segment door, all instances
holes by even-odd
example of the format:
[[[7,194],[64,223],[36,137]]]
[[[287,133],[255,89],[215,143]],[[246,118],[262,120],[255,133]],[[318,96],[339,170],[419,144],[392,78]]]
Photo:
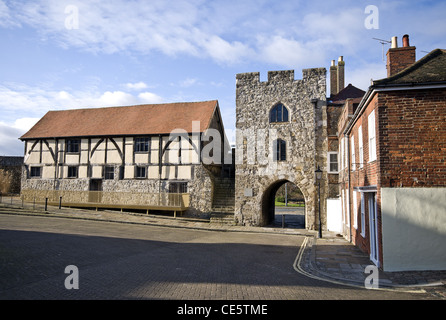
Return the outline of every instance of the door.
[[[369,195],[368,203],[369,219],[370,241],[370,257],[371,261],[375,263],[376,266],[379,266],[378,233],[377,223],[376,202],[376,193],[372,192],[367,194]]]
[[[89,202],[100,203],[102,199],[102,179],[92,179],[90,180],[89,195]]]

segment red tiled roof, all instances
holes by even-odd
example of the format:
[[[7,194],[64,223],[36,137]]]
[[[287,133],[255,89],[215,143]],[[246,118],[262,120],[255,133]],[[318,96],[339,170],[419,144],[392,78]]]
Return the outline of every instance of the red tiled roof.
[[[116,107],[94,108],[54,111],[49,111],[26,133],[20,139],[64,137],[107,136],[138,135],[163,134],[169,134],[175,129],[181,129],[192,133],[192,121],[200,121],[200,132],[204,132],[208,127],[215,110],[218,106],[218,100],[210,101],[143,105]]]

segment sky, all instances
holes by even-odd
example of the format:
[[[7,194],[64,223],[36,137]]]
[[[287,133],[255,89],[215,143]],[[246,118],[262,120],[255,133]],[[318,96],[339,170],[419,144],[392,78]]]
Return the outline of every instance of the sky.
[[[409,34],[411,45],[416,46],[417,60],[436,48],[446,48],[446,1],[380,1],[358,0],[335,1],[331,0],[224,0],[220,1],[188,0],[136,0],[80,1],[74,0],[40,1],[0,0],[0,156],[12,156],[23,155],[24,147],[19,138],[50,110],[59,110],[158,103],[218,100],[228,138],[233,141],[235,130],[235,79],[237,73],[260,72],[261,81],[266,81],[268,71],[295,70],[295,79],[301,79],[302,69],[325,67],[328,73],[331,61],[342,55],[345,62],[345,82],[367,91],[371,79],[386,78],[385,56],[390,44],[375,39],[390,41],[393,36],[397,36],[400,47],[403,34]]]

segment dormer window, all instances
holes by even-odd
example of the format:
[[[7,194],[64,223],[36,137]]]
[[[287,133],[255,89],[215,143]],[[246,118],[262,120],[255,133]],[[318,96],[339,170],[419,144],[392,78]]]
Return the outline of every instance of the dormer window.
[[[270,122],[288,122],[288,110],[283,104],[279,103],[272,108],[270,112]]]

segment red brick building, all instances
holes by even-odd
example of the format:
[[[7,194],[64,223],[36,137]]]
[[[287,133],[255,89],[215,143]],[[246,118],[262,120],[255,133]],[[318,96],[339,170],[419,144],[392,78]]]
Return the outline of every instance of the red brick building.
[[[370,254],[370,260],[385,271],[420,270],[446,270],[446,50],[436,49],[415,63],[415,47],[409,45],[408,36],[403,36],[403,47],[399,48],[394,44],[387,54],[387,65],[388,77],[373,82],[359,104],[346,103],[338,124],[340,149],[340,171],[339,176],[343,213],[344,235],[362,250]]]

